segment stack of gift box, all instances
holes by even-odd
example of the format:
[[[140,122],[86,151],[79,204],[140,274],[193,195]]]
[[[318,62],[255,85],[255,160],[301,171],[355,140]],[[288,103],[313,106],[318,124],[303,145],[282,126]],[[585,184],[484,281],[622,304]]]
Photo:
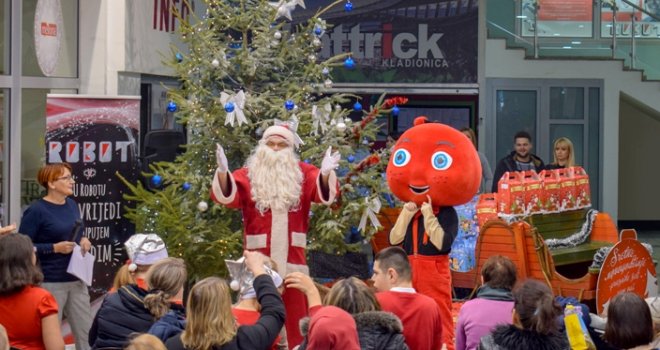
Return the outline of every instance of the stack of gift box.
[[[481,194],[477,207],[477,215],[480,227],[488,220],[500,217],[508,219],[537,214],[554,213],[591,207],[589,180],[588,175],[582,167],[577,167],[549,170],[544,170],[539,173],[534,171],[506,172],[498,182],[498,193]]]

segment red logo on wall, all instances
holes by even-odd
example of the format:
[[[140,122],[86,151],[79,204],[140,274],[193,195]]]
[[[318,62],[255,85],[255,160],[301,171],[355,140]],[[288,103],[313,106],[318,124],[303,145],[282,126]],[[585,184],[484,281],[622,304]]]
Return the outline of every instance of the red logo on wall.
[[[57,26],[55,23],[41,22],[41,35],[45,36],[49,36],[56,37],[57,35]]]

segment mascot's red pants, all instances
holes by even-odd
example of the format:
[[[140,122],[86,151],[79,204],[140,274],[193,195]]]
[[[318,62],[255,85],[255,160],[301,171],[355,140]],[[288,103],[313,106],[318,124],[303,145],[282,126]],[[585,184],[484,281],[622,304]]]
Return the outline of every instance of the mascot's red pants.
[[[428,296],[434,299],[439,306],[442,324],[442,335],[443,343],[447,345],[448,350],[454,350],[454,326],[452,314],[452,292],[451,275],[449,267],[449,260],[448,255],[429,256],[417,255],[409,255],[408,258],[412,268],[413,276],[413,286],[417,292]]]

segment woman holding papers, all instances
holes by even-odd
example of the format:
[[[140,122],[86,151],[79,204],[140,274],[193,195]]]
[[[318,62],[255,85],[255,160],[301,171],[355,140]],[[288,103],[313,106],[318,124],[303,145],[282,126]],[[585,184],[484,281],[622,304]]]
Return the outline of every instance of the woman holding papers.
[[[69,196],[73,194],[74,180],[71,171],[71,166],[66,163],[54,163],[43,166],[38,172],[37,181],[48,191],[44,197],[32,203],[24,212],[18,232],[28,235],[34,244],[44,277],[42,287],[51,292],[60,307],[58,315],[60,323],[64,313],[71,325],[77,350],[84,350],[89,349],[88,340],[88,334],[92,321],[90,309],[90,300],[87,287],[84,283],[71,274],[67,273],[67,268],[74,248],[78,243],[83,254],[87,253],[91,247],[90,241],[78,233],[82,231],[81,215],[77,205]]]

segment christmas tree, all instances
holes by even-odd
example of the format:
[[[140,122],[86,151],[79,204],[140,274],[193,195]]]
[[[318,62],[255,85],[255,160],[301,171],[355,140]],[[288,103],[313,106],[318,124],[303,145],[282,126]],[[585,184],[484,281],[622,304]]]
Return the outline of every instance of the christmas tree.
[[[128,184],[132,192],[127,198],[137,204],[126,214],[136,225],[137,232],[156,232],[165,239],[170,255],[186,259],[193,279],[225,272],[224,259],[236,258],[242,251],[242,225],[239,212],[210,202],[209,188],[216,166],[215,154],[216,142],[224,147],[232,171],[242,166],[266,128],[278,120],[298,125],[297,132],[303,142],[298,152],[303,161],[319,166],[325,150],[331,146],[343,155],[338,172],[341,196],[331,208],[314,206],[308,234],[308,251],[317,249],[338,254],[357,249],[357,244],[347,244],[345,237],[352,232],[367,240],[379,229],[375,214],[389,191],[382,175],[389,157],[386,149],[372,151],[371,146],[379,129],[375,117],[397,111],[397,104],[406,103],[404,98],[381,99],[365,111],[355,95],[329,93],[333,70],[353,69],[355,64],[348,52],[322,61],[318,55],[326,26],[322,16],[326,8],[294,27],[288,20],[296,6],[304,6],[303,0],[282,1],[275,3],[263,0],[206,0],[206,15],[181,24],[179,33],[188,50],[173,50],[166,63],[172,66],[180,80],[180,89],[169,91],[169,109],[188,130],[188,144],[173,163],[162,162],[152,166],[148,179],[156,190],[150,190],[140,183]],[[329,6],[345,6],[347,11],[353,5],[342,0]]]

